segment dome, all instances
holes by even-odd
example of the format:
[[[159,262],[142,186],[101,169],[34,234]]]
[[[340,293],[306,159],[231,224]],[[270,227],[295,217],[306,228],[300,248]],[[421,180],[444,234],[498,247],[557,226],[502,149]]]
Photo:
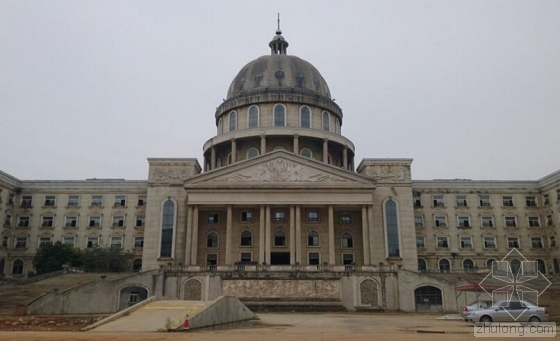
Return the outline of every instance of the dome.
[[[242,95],[263,91],[299,91],[312,94],[331,99],[330,92],[326,82],[317,69],[310,63],[298,57],[285,54],[288,44],[282,36],[279,30],[276,35],[269,44],[271,48],[271,55],[262,56],[250,62],[241,69],[230,85],[227,95],[227,99]]]

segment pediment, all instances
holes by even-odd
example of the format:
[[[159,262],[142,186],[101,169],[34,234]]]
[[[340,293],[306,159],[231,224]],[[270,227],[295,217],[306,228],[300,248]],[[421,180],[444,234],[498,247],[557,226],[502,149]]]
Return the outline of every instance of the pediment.
[[[254,186],[260,184],[264,185],[299,186],[305,185],[354,187],[355,186],[375,188],[375,181],[357,174],[333,167],[314,160],[304,158],[282,151],[276,151],[267,155],[237,163],[237,164],[211,171],[185,181],[186,187],[203,185],[228,186]]]

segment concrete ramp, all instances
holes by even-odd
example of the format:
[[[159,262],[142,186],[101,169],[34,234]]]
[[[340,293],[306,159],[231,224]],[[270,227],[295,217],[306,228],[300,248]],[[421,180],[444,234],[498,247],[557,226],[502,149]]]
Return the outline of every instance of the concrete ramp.
[[[245,320],[253,318],[254,314],[235,297],[221,296],[215,300],[207,302],[197,301],[162,300],[148,302],[139,307],[132,307],[97,323],[86,330],[106,332],[141,332],[162,331],[183,330],[185,325],[192,329]]]

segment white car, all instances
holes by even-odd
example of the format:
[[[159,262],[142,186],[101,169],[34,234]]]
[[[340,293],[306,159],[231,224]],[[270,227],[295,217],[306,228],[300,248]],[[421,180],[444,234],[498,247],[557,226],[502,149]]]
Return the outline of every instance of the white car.
[[[492,306],[492,301],[490,300],[480,300],[476,301],[471,303],[471,304],[464,306],[461,312],[461,315],[466,322],[468,320],[468,316],[471,316],[474,312],[482,309],[486,309]]]
[[[481,322],[485,323],[494,322],[549,322],[550,318],[547,307],[539,307],[530,302],[517,300],[513,300],[511,301],[499,301],[494,305],[487,309],[478,310],[466,317],[466,320],[470,322]]]

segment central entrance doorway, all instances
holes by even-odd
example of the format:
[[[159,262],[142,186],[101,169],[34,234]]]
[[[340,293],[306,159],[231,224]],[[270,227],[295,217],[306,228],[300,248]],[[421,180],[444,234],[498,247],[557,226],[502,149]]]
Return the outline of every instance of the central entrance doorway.
[[[288,252],[271,252],[271,265],[289,265],[290,263],[290,253]]]

